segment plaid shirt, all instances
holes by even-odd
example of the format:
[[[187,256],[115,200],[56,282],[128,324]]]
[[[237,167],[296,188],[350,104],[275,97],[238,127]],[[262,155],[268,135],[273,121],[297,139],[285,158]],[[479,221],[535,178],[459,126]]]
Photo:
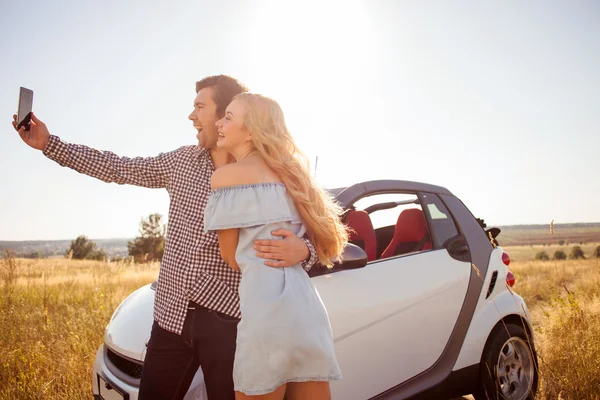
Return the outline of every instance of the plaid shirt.
[[[51,135],[44,154],[61,165],[104,181],[153,188],[166,188],[170,196],[168,226],[165,249],[159,272],[154,309],[154,318],[162,328],[177,334],[181,334],[188,307],[189,301],[234,317],[240,317],[238,286],[242,275],[228,266],[221,258],[216,232],[203,233],[203,214],[210,191],[210,179],[214,168],[209,150],[193,146],[185,146],[173,151],[146,158],[132,158],[120,157],[111,152],[96,150],[82,145],[68,144]],[[305,268],[310,268],[317,259],[314,247],[306,240],[310,253],[310,259],[304,263]]]

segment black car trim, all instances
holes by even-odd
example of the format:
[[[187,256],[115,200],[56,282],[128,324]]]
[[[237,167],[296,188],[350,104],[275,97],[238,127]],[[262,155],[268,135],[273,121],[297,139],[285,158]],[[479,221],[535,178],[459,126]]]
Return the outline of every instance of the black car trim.
[[[461,396],[471,393],[478,383],[479,379],[479,364],[476,364],[451,372],[450,375],[439,384],[433,387],[428,389],[421,393],[410,398],[410,400],[446,400],[450,398]]]
[[[416,204],[420,204],[420,198],[415,198],[417,199],[402,201],[396,201],[380,203],[375,204],[365,208],[364,211],[368,214],[374,213],[375,211],[379,211],[388,209],[392,209],[399,206],[403,205]]]
[[[125,360],[132,363],[139,365],[143,367],[143,362],[124,355],[116,351],[108,346],[104,342],[104,349],[103,353],[104,361],[109,371],[119,379],[124,382],[131,386],[135,387],[139,387],[141,379],[133,377],[124,372],[120,369],[112,362],[108,356],[108,350]]]
[[[436,248],[437,237],[437,233],[433,231],[431,219],[432,219],[429,208],[427,207],[427,203],[423,197],[424,192],[417,193],[419,201],[421,205],[421,209],[424,214],[428,232],[431,239],[432,248]]]
[[[308,270],[308,274],[311,278],[323,275],[331,274],[337,272],[363,268],[368,265],[367,255],[365,251],[355,244],[349,243],[344,247],[344,251],[342,254],[342,262],[334,262],[332,267],[330,268],[325,267],[320,264],[317,264]]]
[[[453,195],[447,189],[437,186],[423,183],[397,180],[377,180],[375,181],[369,181],[357,184],[346,188],[337,193],[336,200],[341,204],[343,208],[347,208],[357,200],[367,195],[371,195],[391,193],[407,193],[414,194],[418,192],[429,192],[438,194]]]
[[[497,282],[498,271],[494,271],[491,278],[489,286],[487,291],[486,298],[487,300],[495,288],[496,280]]]

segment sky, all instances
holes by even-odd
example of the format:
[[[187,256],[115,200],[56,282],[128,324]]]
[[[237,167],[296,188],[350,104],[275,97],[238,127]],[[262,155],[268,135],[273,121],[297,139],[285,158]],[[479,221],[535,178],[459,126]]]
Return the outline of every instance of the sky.
[[[338,187],[373,179],[398,179],[442,185],[463,200],[473,214],[494,225],[593,222],[600,222],[600,3],[596,1],[338,1],[196,1],[0,1],[0,144],[0,240],[35,240],[72,239],[81,234],[98,239],[136,236],[140,219],[155,211],[167,216],[169,199],[165,190],[107,184],[62,167],[23,143],[11,125],[20,85],[34,90],[34,112],[60,139],[127,156],[151,156],[196,142],[195,131],[187,117],[192,109],[195,82],[206,76],[224,73],[237,77],[253,91],[274,97],[283,107],[289,128],[302,150],[311,158],[318,182],[325,187]]]

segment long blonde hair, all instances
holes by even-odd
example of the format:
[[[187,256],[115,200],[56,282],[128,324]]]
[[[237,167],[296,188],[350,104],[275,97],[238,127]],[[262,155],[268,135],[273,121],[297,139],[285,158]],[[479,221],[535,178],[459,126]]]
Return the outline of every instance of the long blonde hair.
[[[276,101],[262,95],[250,93],[240,93],[233,98],[243,102],[246,107],[244,119],[244,124],[247,130],[251,133],[254,146],[268,166],[273,169],[285,185],[307,229],[307,234],[316,251],[321,264],[330,267],[333,261],[339,261],[345,243],[348,239],[346,228],[341,221],[342,210],[325,191],[321,189],[311,175],[308,159],[297,147],[287,128],[282,109]]]

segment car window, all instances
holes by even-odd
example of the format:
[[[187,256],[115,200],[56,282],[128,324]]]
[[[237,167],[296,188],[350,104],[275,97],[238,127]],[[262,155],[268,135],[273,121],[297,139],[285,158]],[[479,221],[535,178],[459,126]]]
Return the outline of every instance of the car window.
[[[437,195],[430,193],[423,193],[421,197],[428,214],[429,224],[430,228],[433,232],[433,240],[435,248],[441,248],[446,240],[457,235],[458,231],[453,219],[442,201]]]
[[[374,229],[395,225],[397,221],[398,217],[402,210],[409,208],[421,208],[418,198],[415,194],[380,194],[362,198],[354,203],[354,207],[359,210],[364,210],[375,205],[393,202],[402,203],[409,203],[399,205],[393,208],[374,211],[369,214]]]
[[[369,261],[373,261],[406,254],[412,254],[431,249],[431,241],[425,217],[417,194],[396,193],[394,194],[378,194],[360,199],[353,204],[354,210],[349,213],[346,220],[348,225],[353,231],[350,235],[350,242],[357,245],[365,250]]]

